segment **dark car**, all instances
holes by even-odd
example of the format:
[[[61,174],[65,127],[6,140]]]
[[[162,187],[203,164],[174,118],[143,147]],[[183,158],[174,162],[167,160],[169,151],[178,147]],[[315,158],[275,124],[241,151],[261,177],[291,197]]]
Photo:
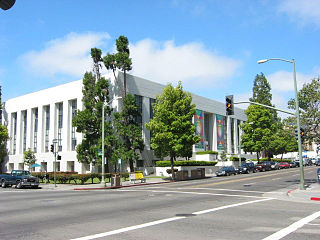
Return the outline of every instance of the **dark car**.
[[[216,171],[216,175],[219,176],[229,176],[233,174],[235,175],[237,174],[236,169],[232,166],[227,166],[223,167],[220,169]]]
[[[240,173],[244,173],[257,172],[257,170],[255,164],[253,162],[249,162],[247,163],[242,163],[240,167],[238,168],[238,172]]]
[[[261,162],[256,165],[257,169],[257,170],[262,172],[264,171],[268,171],[272,170],[271,166],[271,162],[269,161],[263,161],[265,162]]]
[[[23,170],[12,170],[11,174],[4,175],[0,175],[0,179],[1,187],[3,188],[14,185],[17,187],[15,188],[22,188],[27,186],[30,187],[34,188],[38,188],[39,184],[39,180],[38,178],[31,175],[29,171]]]
[[[320,166],[320,160],[316,160],[315,164],[316,166]]]
[[[271,162],[271,166],[272,170],[279,170],[280,169],[280,165],[279,162]]]
[[[295,161],[291,161],[290,163],[289,161],[290,167],[290,168],[294,168],[298,166],[297,165]]]

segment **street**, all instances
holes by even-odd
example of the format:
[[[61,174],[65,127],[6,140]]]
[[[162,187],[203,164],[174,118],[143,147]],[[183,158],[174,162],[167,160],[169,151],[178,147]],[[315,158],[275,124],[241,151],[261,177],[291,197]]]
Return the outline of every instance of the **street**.
[[[320,229],[319,202],[305,202],[297,200],[288,199],[286,192],[299,185],[299,168],[240,175],[227,177],[216,177],[199,180],[168,183],[111,190],[69,191],[45,191],[41,189],[18,189],[10,188],[0,189],[0,240],[15,239],[87,239],[151,239],[284,239],[319,239]],[[306,185],[317,180],[316,171],[317,167],[305,167],[305,175]],[[296,225],[302,226],[297,229]]]

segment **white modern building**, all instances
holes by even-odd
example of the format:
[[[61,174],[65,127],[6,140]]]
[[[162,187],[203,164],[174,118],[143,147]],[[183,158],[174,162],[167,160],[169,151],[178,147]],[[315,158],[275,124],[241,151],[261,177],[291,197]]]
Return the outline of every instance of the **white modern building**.
[[[4,103],[3,116],[3,124],[7,126],[9,133],[8,149],[9,155],[3,166],[3,172],[9,172],[13,169],[23,169],[28,167],[23,165],[23,154],[29,147],[35,152],[37,163],[43,166],[43,170],[53,171],[54,163],[54,155],[50,150],[50,146],[55,138],[61,160],[57,162],[57,171],[75,171],[79,173],[92,172],[94,166],[77,162],[75,147],[82,141],[82,133],[77,133],[72,124],[72,119],[77,109],[82,110],[82,80],[79,80],[11,99]],[[201,143],[194,145],[193,152],[206,150],[223,151],[238,154],[239,132],[238,125],[247,119],[243,109],[235,108],[235,115],[226,117],[225,103],[219,102],[192,94],[193,101],[196,105],[196,114],[193,119],[196,126],[196,133],[200,135]],[[155,100],[156,95],[160,95],[165,87],[164,85],[131,75],[127,75],[127,93],[135,95],[142,115],[141,122],[143,127],[142,132],[145,143],[145,148],[136,164],[137,167],[148,168],[154,166],[154,160],[157,160],[150,148],[150,133],[143,125],[152,118],[152,104]],[[121,101],[119,97],[123,92],[123,73],[118,72],[115,79],[113,73],[105,77],[110,80],[110,99],[115,99],[110,103],[117,112],[121,107]],[[34,171],[41,171],[37,167]]]

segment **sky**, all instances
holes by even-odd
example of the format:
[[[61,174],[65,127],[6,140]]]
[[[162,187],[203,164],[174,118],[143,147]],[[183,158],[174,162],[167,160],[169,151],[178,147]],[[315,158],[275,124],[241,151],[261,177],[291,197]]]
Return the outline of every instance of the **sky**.
[[[295,59],[298,85],[298,89],[320,75],[320,0],[151,0],[63,0],[58,1],[46,0],[16,0],[15,6],[6,11],[0,9],[0,84],[2,88],[2,101],[72,81],[81,80],[85,72],[92,70],[92,62],[90,58],[90,48],[95,47],[102,49],[103,56],[115,51],[115,40],[121,35],[126,36],[130,43],[130,54],[133,64],[131,74],[164,84],[181,82],[186,91],[215,100],[225,102],[225,95],[234,95],[234,102],[247,101],[252,95],[253,82],[257,74],[264,73],[271,86],[275,107],[286,110],[289,98],[294,98],[293,64],[281,61],[272,61],[262,64],[257,64],[257,60],[270,58]],[[236,106],[246,108],[246,104]]]

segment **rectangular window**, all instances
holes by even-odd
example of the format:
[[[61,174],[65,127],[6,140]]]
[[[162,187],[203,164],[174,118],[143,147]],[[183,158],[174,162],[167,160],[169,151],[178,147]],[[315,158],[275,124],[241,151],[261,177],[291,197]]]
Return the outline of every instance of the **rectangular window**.
[[[150,113],[150,119],[153,119],[154,115],[153,106],[156,101],[156,100],[151,98],[149,99],[150,101],[149,107]]]
[[[137,116],[136,118],[136,122],[140,127],[142,130],[142,96],[138,95],[135,95],[137,106],[138,104],[138,111],[140,112],[140,116]]]
[[[49,105],[44,107],[45,111],[44,110],[45,116],[45,152],[49,152],[49,139],[50,123],[50,107]]]
[[[63,119],[63,103],[58,103],[58,132],[58,151],[62,151],[62,135]]]
[[[75,151],[77,143],[76,136],[76,128],[73,126],[72,125],[71,132],[71,150],[74,151]],[[77,100],[72,100],[71,103],[71,110],[72,114],[71,125],[73,120],[76,115],[77,111]]]
[[[13,136],[12,139],[13,137],[12,149],[12,153],[13,155],[16,154],[16,147],[17,131],[17,113],[12,113],[12,132]]]
[[[22,112],[23,122],[23,152],[27,151],[26,150],[26,146],[27,142],[26,144],[27,136],[27,112],[26,110]]]
[[[33,110],[34,118],[34,122],[33,137],[33,145],[34,151],[36,154],[37,150],[37,141],[38,125],[38,108],[36,108]]]

